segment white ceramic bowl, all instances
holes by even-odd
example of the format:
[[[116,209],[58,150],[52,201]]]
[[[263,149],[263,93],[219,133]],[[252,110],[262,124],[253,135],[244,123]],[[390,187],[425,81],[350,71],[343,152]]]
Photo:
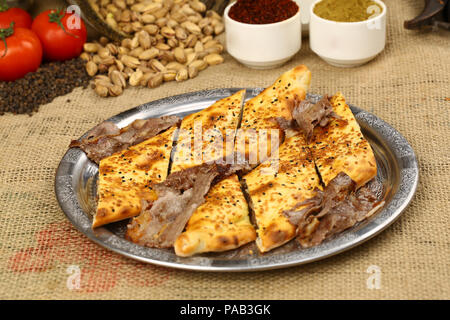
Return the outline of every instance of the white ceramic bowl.
[[[301,25],[300,10],[292,17],[283,21],[269,24],[248,24],[239,22],[230,18],[228,14],[231,7],[234,3],[228,5],[224,12],[224,16],[226,37],[226,46],[228,53],[241,63],[249,67],[257,69],[268,69],[277,67],[286,62],[296,54],[301,49]]]
[[[316,4],[323,0],[319,0],[312,5],[310,11],[310,15],[309,36],[311,49],[324,60],[333,66],[344,67],[353,67],[361,65],[375,58],[384,49],[386,41],[386,6],[382,1],[373,0],[382,7],[382,13],[365,21],[357,22],[337,22],[324,19],[316,15],[313,10]]]

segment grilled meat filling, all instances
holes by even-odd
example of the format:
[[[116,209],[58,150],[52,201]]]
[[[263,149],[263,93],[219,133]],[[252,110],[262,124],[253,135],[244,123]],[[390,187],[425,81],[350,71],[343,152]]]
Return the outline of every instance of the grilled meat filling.
[[[323,191],[316,189],[316,196],[299,203],[293,209],[283,212],[292,224],[297,225],[297,238],[303,248],[307,248],[320,244],[325,239],[329,237],[353,226],[357,223],[369,217],[379,208],[384,204],[384,201],[380,200],[383,193],[383,186],[375,179],[356,191],[356,183],[345,173],[341,172],[325,187]]]
[[[89,131],[86,138],[81,140],[73,140],[68,147],[77,147],[83,150],[87,154],[88,158],[98,164],[100,160],[120,151],[144,141],[177,124],[182,120],[175,116],[164,116],[159,118],[153,118],[146,120],[136,120],[126,127],[119,129],[116,124],[106,121],[100,124]]]
[[[126,237],[133,242],[150,247],[154,247],[163,248],[172,247],[177,237],[181,234],[193,212],[205,201],[205,196],[208,192],[213,184],[241,169],[242,166],[221,165],[214,163],[189,168],[184,170],[175,172],[169,175],[165,181],[154,186],[154,188],[158,195],[158,199],[151,203],[146,203],[142,206],[143,210],[139,216],[133,219],[128,228]]]

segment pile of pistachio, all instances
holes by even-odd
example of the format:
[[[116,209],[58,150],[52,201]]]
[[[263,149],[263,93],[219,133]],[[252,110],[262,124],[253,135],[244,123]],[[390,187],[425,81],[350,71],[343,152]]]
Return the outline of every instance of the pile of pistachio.
[[[127,86],[146,86],[152,88],[156,87],[167,81],[183,81],[197,76],[199,72],[211,65],[223,63],[222,53],[224,49],[221,43],[215,37],[224,31],[223,19],[214,11],[206,11],[206,5],[198,0],[100,0],[94,2],[94,7],[109,25],[130,34],[130,38],[126,38],[119,43],[113,43],[103,36],[97,41],[85,44],[81,58],[85,60],[87,73],[94,78],[94,88],[96,93],[103,97],[120,95]]]

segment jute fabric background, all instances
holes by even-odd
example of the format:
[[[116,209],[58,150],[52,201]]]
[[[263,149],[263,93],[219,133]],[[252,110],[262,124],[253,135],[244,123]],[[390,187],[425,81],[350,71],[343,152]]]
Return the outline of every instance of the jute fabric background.
[[[449,226],[450,152],[449,142],[450,130],[450,34],[445,31],[426,33],[403,30],[402,23],[418,14],[422,10],[423,0],[388,0],[388,41],[384,52],[369,64],[356,68],[342,69],[329,66],[313,53],[305,38],[301,51],[287,64],[277,69],[264,71],[250,70],[237,63],[231,56],[225,54],[225,63],[202,72],[196,79],[181,83],[168,83],[156,89],[128,89],[121,97],[104,99],[97,97],[91,89],[77,89],[67,96],[59,97],[32,116],[7,114],[0,119],[0,298],[15,299],[109,299],[197,299],[232,298],[236,299],[365,298],[408,299],[450,298],[450,230]],[[399,130],[409,141],[415,150],[420,164],[420,183],[414,200],[397,222],[375,238],[350,251],[316,263],[280,270],[252,273],[203,273],[173,270],[140,263],[108,251],[91,242],[67,221],[56,200],[53,187],[55,171],[70,142],[104,119],[145,102],[181,93],[214,88],[267,86],[284,71],[300,63],[306,64],[312,72],[311,92],[320,94],[342,91],[348,101],[377,115]],[[79,290],[69,290],[67,286],[68,268],[73,264],[81,269],[81,286]],[[366,282],[369,276],[367,270],[373,264],[381,269],[381,289],[367,289]]]

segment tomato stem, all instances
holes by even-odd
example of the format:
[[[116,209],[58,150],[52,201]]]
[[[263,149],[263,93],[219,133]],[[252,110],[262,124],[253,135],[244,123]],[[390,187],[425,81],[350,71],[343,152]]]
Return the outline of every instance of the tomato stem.
[[[10,26],[11,27],[7,28],[0,29],[0,39],[4,42],[5,50],[1,58],[3,58],[6,54],[8,49],[7,46],[6,38],[14,34],[14,22],[11,22]]]
[[[8,10],[9,8],[8,4],[7,4],[6,0],[1,0],[0,3],[0,12],[3,12]]]
[[[67,31],[66,30],[62,22],[63,21],[61,21],[65,14],[64,15],[63,9],[61,9],[58,11],[56,10],[51,12],[48,14],[49,18],[49,22],[51,22],[55,23],[60,27],[61,27],[63,31],[67,34],[76,38],[78,38],[78,36]]]

